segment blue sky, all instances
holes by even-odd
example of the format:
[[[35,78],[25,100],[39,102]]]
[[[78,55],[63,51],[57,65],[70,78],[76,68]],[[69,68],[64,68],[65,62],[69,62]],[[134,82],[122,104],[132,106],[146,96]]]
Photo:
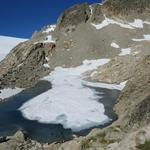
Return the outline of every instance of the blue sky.
[[[29,38],[34,31],[40,29],[42,26],[55,23],[58,17],[63,11],[65,9],[75,4],[80,3],[86,2],[91,3],[100,2],[100,0],[0,0],[0,35],[14,36],[15,37]]]

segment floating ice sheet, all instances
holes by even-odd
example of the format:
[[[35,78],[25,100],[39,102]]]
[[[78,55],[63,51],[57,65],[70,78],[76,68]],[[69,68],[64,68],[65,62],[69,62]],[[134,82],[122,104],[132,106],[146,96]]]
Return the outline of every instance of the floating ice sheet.
[[[34,98],[27,102],[19,109],[27,119],[33,120],[37,120],[40,122],[45,123],[58,124],[62,124],[64,128],[70,128],[74,131],[77,131],[106,123],[110,120],[104,113],[105,112],[103,104],[99,103],[98,101],[101,97],[97,96],[96,91],[82,84],[83,80],[82,74],[86,71],[95,69],[100,66],[105,64],[105,63],[109,62],[109,59],[102,59],[98,60],[92,60],[88,61],[88,60],[84,61],[82,65],[74,68],[66,68],[58,67],[48,76],[43,79],[52,82],[52,89]]]

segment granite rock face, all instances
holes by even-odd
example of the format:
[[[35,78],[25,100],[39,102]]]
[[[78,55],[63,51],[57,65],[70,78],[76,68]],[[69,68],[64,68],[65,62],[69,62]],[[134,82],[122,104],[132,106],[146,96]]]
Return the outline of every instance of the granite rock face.
[[[148,103],[150,96],[150,55],[147,55],[140,60],[135,67],[134,74],[129,80],[127,85],[120,96],[115,107],[117,114],[121,114],[120,117],[121,123],[124,128],[130,129],[135,128],[133,129],[138,128],[149,125],[150,118],[149,113],[150,113],[149,108],[149,103]]]
[[[2,82],[1,81],[1,86],[6,86],[4,85],[11,86],[26,87],[30,87],[37,83],[36,81],[41,77],[46,75],[49,73],[49,69],[44,67],[43,65],[47,63],[47,59],[46,59],[51,51],[53,51],[55,47],[55,44],[51,43],[52,44],[46,44],[40,43],[34,44],[33,42],[27,41],[27,42],[19,44],[18,46],[13,49],[11,53],[7,56],[7,58],[2,61],[0,65],[1,71],[0,75]]]
[[[71,27],[75,27],[80,24],[82,23],[86,23],[88,20],[90,16],[90,9],[88,4],[86,3],[82,4],[78,4],[68,9],[66,9],[58,19],[57,28],[60,30],[64,29],[69,30],[69,26],[71,29]]]
[[[91,15],[90,20],[92,23],[98,23],[103,20],[104,20],[103,10],[102,9],[102,5],[96,4],[92,4],[90,7],[91,11]]]

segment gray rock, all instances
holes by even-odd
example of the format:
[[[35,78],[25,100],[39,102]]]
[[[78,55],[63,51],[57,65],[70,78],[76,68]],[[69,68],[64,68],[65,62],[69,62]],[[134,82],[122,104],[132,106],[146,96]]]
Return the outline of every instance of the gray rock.
[[[76,26],[82,23],[86,23],[88,20],[90,16],[90,9],[88,4],[86,3],[82,4],[80,4],[74,5],[74,6],[70,8],[65,10],[58,19],[57,28],[58,29],[60,30],[65,29],[67,30],[68,27],[68,30],[70,26]]]
[[[14,136],[6,137],[4,137],[2,142],[0,142],[0,150],[43,150],[43,146],[39,143],[35,141],[33,141],[28,138],[27,139],[25,134],[24,136],[24,133],[21,131],[17,131],[19,132],[16,132]]]

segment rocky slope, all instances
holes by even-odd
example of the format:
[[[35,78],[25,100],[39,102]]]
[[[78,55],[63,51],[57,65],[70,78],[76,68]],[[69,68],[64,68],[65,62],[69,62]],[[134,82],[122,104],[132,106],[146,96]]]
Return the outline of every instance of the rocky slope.
[[[131,39],[140,37],[144,34],[148,33],[149,28],[150,28],[148,24],[143,24],[144,28],[138,26],[132,29],[132,27],[121,27],[120,25],[110,21],[107,21],[111,23],[98,30],[95,27],[95,25],[100,24],[106,19],[105,17],[110,15],[106,12],[105,14],[106,5],[109,9],[109,6],[107,0],[103,5],[98,4],[94,4],[90,6],[86,3],[74,6],[66,10],[58,19],[56,27],[48,26],[45,27],[38,32],[35,32],[30,40],[15,47],[9,55],[0,64],[0,77],[2,81],[1,86],[7,86],[28,87],[36,83],[40,78],[44,76],[52,70],[57,66],[61,66],[66,67],[79,65],[83,60],[88,59],[108,58],[112,58],[119,54],[119,49],[110,46],[112,42],[116,42],[120,44],[121,47],[126,48],[130,46],[135,43]],[[127,22],[127,20],[119,20],[118,18],[114,18],[120,23]],[[43,65],[48,63],[51,67],[44,67]],[[148,22],[148,17],[144,20]],[[35,62],[32,62],[34,56]],[[132,19],[132,23],[136,20]],[[136,26],[136,22],[133,24]],[[21,71],[23,70],[29,70],[27,71]],[[39,63],[34,63],[37,61]]]
[[[118,120],[111,125],[103,129],[95,129],[86,137],[75,138],[74,140],[62,143],[56,143],[44,145],[35,142],[28,139],[23,139],[23,146],[20,148],[16,139],[11,138],[5,141],[1,141],[0,148],[13,150],[11,143],[13,144],[16,149],[28,149],[65,150],[104,150],[138,150],[142,150],[146,147],[150,149],[148,146],[150,142],[150,135],[149,131],[150,125],[150,106],[149,102],[150,98],[150,38],[150,11],[150,0],[134,0],[130,1],[124,0],[107,0],[102,4],[94,4],[90,6],[86,3],[80,5],[76,5],[66,10],[59,18],[56,27],[48,26],[44,27],[41,31],[34,33],[32,37],[29,41],[20,44],[12,50],[10,54],[0,63],[0,76],[1,88],[8,87],[29,87],[34,85],[41,78],[48,74],[57,66],[69,67],[81,64],[83,60],[88,59],[109,58],[112,60],[105,65],[91,72],[84,73],[89,76],[88,79],[98,82],[118,83],[127,81],[127,85],[123,90],[115,105],[114,109],[118,116]],[[29,144],[29,148],[25,147]],[[5,146],[11,146],[8,148]]]

